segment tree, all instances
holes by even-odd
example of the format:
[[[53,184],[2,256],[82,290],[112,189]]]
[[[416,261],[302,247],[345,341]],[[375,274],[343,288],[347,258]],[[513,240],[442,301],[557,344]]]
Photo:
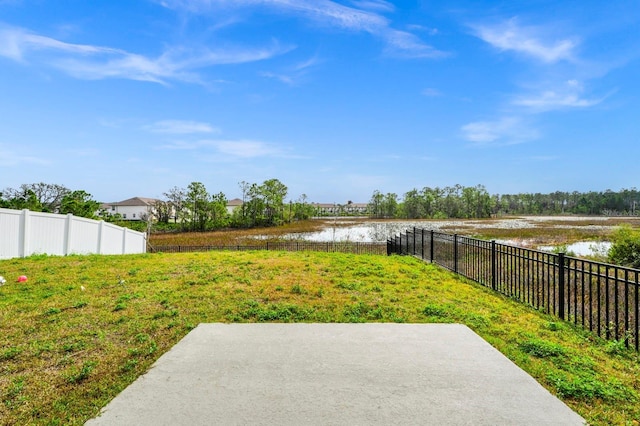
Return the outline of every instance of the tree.
[[[286,197],[288,190],[287,186],[285,185],[277,179],[268,179],[259,188],[264,200],[265,207],[266,225],[278,225],[284,223],[284,200]]]
[[[167,199],[173,212],[174,223],[178,221],[178,219],[182,220],[183,218],[185,204],[186,194],[186,189],[175,186],[168,191],[163,194]]]
[[[613,237],[613,244],[608,254],[609,260],[613,263],[633,268],[640,268],[640,231],[632,229],[630,226],[623,226],[617,230]]]
[[[184,209],[189,213],[185,216],[188,220],[189,226],[192,231],[205,231],[208,217],[209,203],[209,195],[203,183],[199,182],[191,182],[188,186],[186,196]]]
[[[82,190],[77,190],[68,193],[61,199],[60,214],[72,214],[76,216],[95,219],[97,216],[98,211],[100,207],[100,203],[92,199],[92,195]]]
[[[228,224],[227,200],[226,195],[220,192],[211,196],[209,206],[211,227],[215,229],[227,226]]]
[[[40,211],[54,213],[59,211],[63,197],[71,191],[62,185],[41,183],[23,184],[17,189],[11,188],[5,188],[0,195],[0,199],[4,198],[7,200],[15,200],[14,205],[23,206],[17,208],[27,208],[33,211]]]
[[[371,217],[376,218],[382,218],[384,215],[383,207],[384,195],[378,190],[374,190],[371,198],[368,204],[368,210],[370,211]]]

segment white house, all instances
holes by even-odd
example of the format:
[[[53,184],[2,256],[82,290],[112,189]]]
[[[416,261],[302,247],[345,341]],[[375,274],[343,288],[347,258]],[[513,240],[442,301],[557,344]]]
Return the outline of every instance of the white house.
[[[154,204],[161,200],[150,198],[138,197],[134,197],[123,201],[110,203],[104,203],[100,206],[107,211],[110,215],[120,214],[123,220],[145,220],[153,214],[154,208]]]
[[[228,200],[227,203],[226,207],[228,214],[232,214],[235,209],[242,206],[243,205],[243,201],[238,198],[234,198],[236,199]]]

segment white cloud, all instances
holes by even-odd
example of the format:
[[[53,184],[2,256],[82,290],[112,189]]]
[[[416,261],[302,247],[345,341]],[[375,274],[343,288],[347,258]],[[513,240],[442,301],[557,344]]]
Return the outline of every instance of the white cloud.
[[[513,105],[525,107],[535,112],[541,112],[561,109],[580,108],[587,108],[601,103],[607,96],[596,99],[587,99],[583,97],[584,87],[582,83],[575,79],[571,79],[556,88],[551,89],[547,89],[537,93],[517,96],[512,101]]]
[[[317,57],[313,57],[305,61],[299,63],[282,72],[276,72],[264,71],[259,73],[262,77],[274,79],[286,84],[293,86],[297,84],[319,61]]]
[[[150,57],[107,47],[68,43],[51,38],[34,34],[19,28],[1,28],[0,33],[0,55],[19,62],[24,62],[28,59],[42,62],[59,69],[74,77],[82,79],[94,79],[117,78],[154,82],[164,84],[171,80],[191,82],[201,82],[195,70],[216,65],[253,62],[267,59],[290,51],[293,47],[280,45],[273,41],[269,46],[260,48],[230,48],[218,50],[173,48],[167,50],[158,57]]]
[[[186,150],[213,149],[220,154],[224,154],[230,157],[240,158],[273,157],[286,157],[284,151],[279,147],[275,145],[260,141],[248,140],[240,139],[242,140],[209,140],[187,141],[176,141],[160,146],[161,149]]]
[[[546,91],[533,97],[520,97],[515,99],[512,104],[527,107],[540,111],[545,111],[566,108],[585,108],[599,104],[604,99],[588,99],[580,98],[576,93],[558,93],[554,91]]]
[[[395,10],[395,6],[391,3],[387,1],[381,0],[352,0],[351,3],[358,8],[367,10],[383,12],[391,12]]]
[[[220,153],[226,154],[237,157],[248,158],[274,156],[281,154],[281,150],[272,145],[260,141],[242,140],[238,140],[232,141],[229,140],[225,141],[211,141],[211,144],[217,148]]]
[[[499,25],[493,26],[483,25],[475,26],[476,35],[484,41],[501,50],[506,51],[513,51],[521,53],[547,63],[552,63],[564,60],[572,60],[574,56],[574,52],[578,44],[577,41],[567,38],[549,41],[546,35],[550,31],[544,28],[519,26],[515,18]]]
[[[17,166],[34,165],[47,165],[51,164],[51,161],[47,159],[28,155],[18,154],[13,150],[9,148],[5,148],[0,144],[0,164],[5,167]],[[24,149],[20,149],[20,151],[24,151]]]
[[[213,11],[218,12],[225,8],[236,9],[245,9],[250,6],[267,8],[277,12],[296,15],[326,26],[357,32],[366,32],[384,41],[387,46],[385,52],[404,57],[439,57],[445,54],[421,41],[418,37],[411,33],[393,29],[390,25],[390,21],[378,13],[392,11],[394,6],[388,2],[379,0],[357,1],[351,2],[358,7],[349,7],[330,0],[186,0],[161,0],[161,4],[166,7],[174,9],[185,10],[195,13],[213,15]]]
[[[208,133],[219,132],[219,130],[208,123],[194,121],[176,120],[164,120],[162,121],[158,121],[150,125],[142,127],[146,130],[156,133],[181,134]]]
[[[506,145],[519,143],[538,138],[538,132],[532,129],[518,117],[504,117],[495,121],[479,121],[466,124],[461,128],[464,139],[479,145]]]
[[[426,88],[421,92],[424,96],[433,97],[437,97],[442,95],[442,94],[438,89],[432,88]]]

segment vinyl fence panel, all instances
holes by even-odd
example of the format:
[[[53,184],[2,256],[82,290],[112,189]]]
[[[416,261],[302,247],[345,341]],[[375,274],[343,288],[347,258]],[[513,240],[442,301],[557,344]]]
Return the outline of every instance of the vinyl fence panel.
[[[146,252],[146,234],[103,222],[74,216],[34,212],[23,210],[0,209],[0,259],[28,256],[34,254],[64,255],[73,254],[130,254]]]

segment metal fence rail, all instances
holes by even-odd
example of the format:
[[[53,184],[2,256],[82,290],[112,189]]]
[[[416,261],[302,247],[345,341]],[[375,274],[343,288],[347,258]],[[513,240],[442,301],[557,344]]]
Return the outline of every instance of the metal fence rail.
[[[149,246],[149,252],[156,252],[175,253],[188,252],[219,251],[237,251],[260,250],[285,251],[307,251],[330,252],[383,255],[387,254],[387,243],[341,242],[323,242],[301,241],[286,241],[284,242],[269,242],[251,245],[207,245],[201,246],[179,245]]]
[[[566,256],[563,252],[555,254],[461,236],[414,228],[387,240],[387,254],[412,255],[441,266],[501,293],[589,330],[606,339],[624,341],[625,345],[640,350],[639,313],[640,270],[628,268]]]

